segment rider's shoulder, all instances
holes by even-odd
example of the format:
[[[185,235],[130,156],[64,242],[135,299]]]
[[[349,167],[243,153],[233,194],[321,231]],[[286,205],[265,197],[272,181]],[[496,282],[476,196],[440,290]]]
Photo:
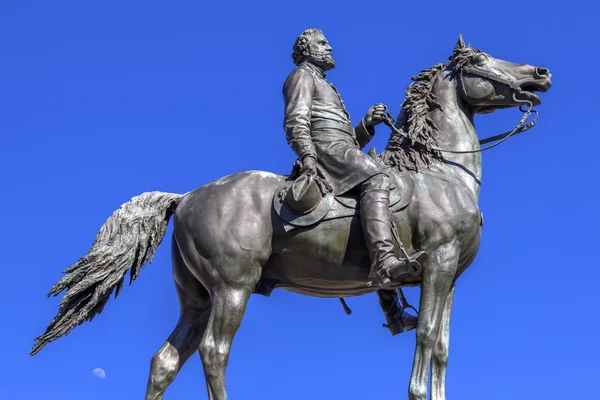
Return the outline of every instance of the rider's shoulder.
[[[301,88],[314,88],[315,83],[314,78],[310,71],[308,69],[301,67],[297,67],[291,71],[283,86],[283,92],[286,96],[290,93],[292,93]]]
[[[301,65],[293,69],[290,73],[287,79],[287,81],[295,80],[312,79],[313,79],[313,76],[311,72],[308,68]]]

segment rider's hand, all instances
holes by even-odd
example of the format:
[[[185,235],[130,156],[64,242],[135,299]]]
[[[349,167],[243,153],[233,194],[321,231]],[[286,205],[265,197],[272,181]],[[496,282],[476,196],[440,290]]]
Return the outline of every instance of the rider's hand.
[[[383,122],[386,117],[385,112],[385,106],[382,104],[376,104],[369,108],[364,118],[364,122],[367,128],[371,128]]]
[[[303,158],[302,163],[302,167],[300,171],[300,174],[316,175],[317,173],[317,163],[316,159],[312,156],[307,156]]]

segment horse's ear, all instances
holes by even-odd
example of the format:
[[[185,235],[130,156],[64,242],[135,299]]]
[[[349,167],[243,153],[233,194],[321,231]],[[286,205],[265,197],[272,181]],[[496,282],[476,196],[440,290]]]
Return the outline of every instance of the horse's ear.
[[[458,40],[456,44],[455,49],[456,50],[460,49],[465,48],[465,44],[464,39],[462,33],[460,33],[459,36]]]

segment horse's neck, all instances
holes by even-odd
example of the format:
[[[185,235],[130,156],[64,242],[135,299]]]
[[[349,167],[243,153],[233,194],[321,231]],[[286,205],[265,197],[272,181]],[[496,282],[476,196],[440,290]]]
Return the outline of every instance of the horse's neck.
[[[430,116],[435,122],[439,130],[437,135],[438,147],[443,149],[463,151],[480,149],[479,140],[473,122],[473,115],[467,108],[463,106],[456,89],[456,82],[450,78],[447,72],[442,72],[435,81],[432,91],[441,107],[430,112]],[[435,164],[432,169],[454,176],[462,181],[464,185],[470,189],[477,199],[479,195],[482,169],[480,153],[466,154],[457,154],[442,152],[445,161]]]

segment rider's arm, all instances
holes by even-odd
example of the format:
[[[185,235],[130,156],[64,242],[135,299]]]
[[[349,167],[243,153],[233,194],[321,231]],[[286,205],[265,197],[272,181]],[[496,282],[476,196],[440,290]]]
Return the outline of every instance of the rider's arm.
[[[286,81],[283,88],[283,94],[285,106],[284,129],[286,133],[286,138],[288,143],[301,161],[307,156],[311,156],[317,159],[314,145],[311,138],[311,122],[312,100],[315,90],[315,83],[312,74],[308,71],[302,68],[296,68],[290,75]]]
[[[371,141],[374,136],[375,131],[373,127],[367,128],[363,120],[354,128],[355,135],[361,150]]]

